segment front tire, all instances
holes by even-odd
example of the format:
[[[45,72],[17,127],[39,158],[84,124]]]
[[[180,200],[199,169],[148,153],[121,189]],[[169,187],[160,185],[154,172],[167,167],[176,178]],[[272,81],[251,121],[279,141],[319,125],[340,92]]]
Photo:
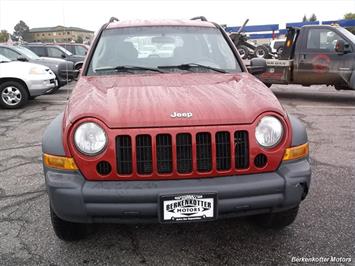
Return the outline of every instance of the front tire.
[[[242,45],[237,48],[240,55],[242,59],[248,59],[249,55],[249,50],[246,46]]]
[[[264,228],[273,229],[281,229],[293,223],[297,217],[299,206],[296,207],[288,210],[287,210],[279,212],[266,214],[258,215],[253,217],[254,220],[256,224]]]
[[[50,211],[52,226],[55,233],[58,238],[64,241],[77,241],[86,238],[89,233],[89,225],[86,224],[76,223],[65,221],[58,217],[52,209],[50,207]]]
[[[0,86],[0,107],[7,109],[15,109],[20,108],[26,104],[28,104],[27,103],[29,99],[29,94],[26,87],[21,83],[17,81],[9,81],[2,83]]]
[[[268,48],[264,45],[260,45],[255,48],[254,53],[257,58],[263,58],[265,59],[269,58],[269,52]]]
[[[83,64],[78,64],[73,68],[76,70],[80,70],[82,68]]]

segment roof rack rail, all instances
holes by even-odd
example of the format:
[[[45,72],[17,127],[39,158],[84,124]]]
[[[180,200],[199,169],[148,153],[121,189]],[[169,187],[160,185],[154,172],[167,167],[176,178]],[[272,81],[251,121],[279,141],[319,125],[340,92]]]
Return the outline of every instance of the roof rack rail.
[[[191,20],[195,20],[208,21],[205,16],[199,16],[191,18]]]
[[[115,17],[111,17],[109,21],[111,23],[115,21],[119,21],[119,19]]]

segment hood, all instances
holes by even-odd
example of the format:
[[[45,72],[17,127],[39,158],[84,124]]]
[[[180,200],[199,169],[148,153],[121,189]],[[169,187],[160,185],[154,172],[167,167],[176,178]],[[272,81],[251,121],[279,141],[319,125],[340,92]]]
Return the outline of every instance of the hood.
[[[85,76],[81,77],[74,90],[69,102],[66,116],[70,123],[84,117],[94,117],[99,119],[111,128],[169,127],[179,126],[219,125],[236,124],[251,124],[258,115],[266,111],[274,111],[284,115],[284,111],[276,98],[268,88],[253,76],[247,73],[230,74],[192,73],[172,73],[170,74],[95,76],[89,77]]]
[[[11,67],[21,69],[29,69],[34,67],[38,68],[49,69],[47,66],[40,64],[39,64],[32,62],[13,61],[12,61],[5,63],[11,65]]]
[[[45,63],[57,64],[66,63],[67,61],[63,59],[55,58],[44,57],[40,57],[37,61],[39,61]]]

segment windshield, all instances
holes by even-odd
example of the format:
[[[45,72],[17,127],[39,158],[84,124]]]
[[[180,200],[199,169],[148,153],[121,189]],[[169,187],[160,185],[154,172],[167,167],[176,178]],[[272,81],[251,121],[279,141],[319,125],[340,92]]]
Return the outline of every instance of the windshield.
[[[67,55],[72,56],[73,54],[71,52],[64,48],[60,46],[55,46],[57,47]]]
[[[355,35],[350,32],[346,29],[344,28],[340,28],[339,26],[338,30],[344,35],[354,44],[355,44]]]
[[[15,48],[17,51],[24,55],[32,60],[37,60],[41,58],[35,54],[35,53],[28,49],[24,47],[20,46],[19,46]]]
[[[7,62],[11,61],[11,60],[4,56],[0,54],[0,63],[3,62]]]
[[[155,68],[164,66],[165,71],[184,71],[184,70],[172,67],[184,64],[190,64],[201,65],[224,70],[228,72],[240,72],[241,70],[236,58],[221,32],[216,28],[209,27],[169,26],[151,26],[147,27],[136,27],[109,29],[103,32],[94,53],[89,66],[88,75],[102,74],[101,69],[110,69],[114,73],[113,69],[118,66],[133,66]],[[211,69],[202,67],[197,70],[205,72],[211,71]]]

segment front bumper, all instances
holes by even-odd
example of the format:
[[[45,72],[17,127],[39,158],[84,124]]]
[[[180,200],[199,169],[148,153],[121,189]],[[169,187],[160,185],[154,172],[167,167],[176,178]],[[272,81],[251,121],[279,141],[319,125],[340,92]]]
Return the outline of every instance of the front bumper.
[[[59,80],[61,85],[62,85],[78,77],[79,73],[79,70],[75,70],[71,69],[73,70],[62,70],[60,71]]]
[[[58,81],[56,80],[54,75],[53,74],[51,78],[32,80],[30,80],[26,82],[30,95],[31,96],[39,96],[44,94],[49,91],[58,86]]]
[[[223,218],[281,211],[297,206],[305,196],[310,184],[311,171],[308,158],[291,162],[283,163],[276,172],[247,175],[180,180],[144,181],[86,181],[79,172],[59,171],[44,167],[46,183],[51,205],[55,213],[64,220],[83,223],[110,222],[124,223],[149,222],[158,222],[159,204],[159,196],[183,193],[197,193],[212,192],[217,193],[217,199],[218,218]]]

